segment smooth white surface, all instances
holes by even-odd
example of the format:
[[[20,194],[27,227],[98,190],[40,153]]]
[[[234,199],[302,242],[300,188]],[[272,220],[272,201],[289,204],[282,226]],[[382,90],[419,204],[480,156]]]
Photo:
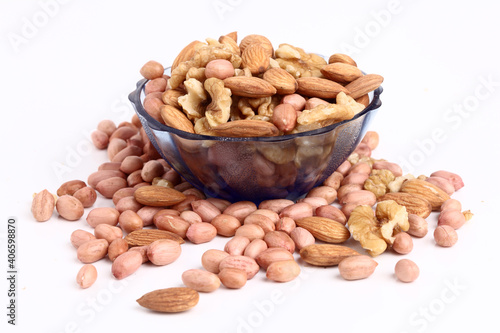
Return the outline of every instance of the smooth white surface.
[[[500,28],[497,3],[485,0],[471,1],[254,1],[232,0],[184,1],[60,1],[58,7],[42,8],[48,1],[4,1],[0,3],[2,121],[1,224],[0,268],[6,272],[6,223],[8,215],[18,218],[18,326],[6,325],[5,306],[0,312],[2,332],[145,332],[150,330],[194,332],[313,332],[493,332],[498,326],[498,239],[500,230],[498,218],[498,189],[500,73],[497,35]],[[380,132],[381,142],[373,156],[400,163],[418,176],[442,169],[459,173],[467,185],[453,196],[476,215],[460,231],[457,245],[448,249],[436,247],[432,235],[437,219],[436,213],[429,218],[430,232],[424,239],[415,239],[413,252],[405,256],[386,253],[376,259],[380,264],[371,278],[350,283],[341,279],[336,268],[304,268],[299,280],[285,284],[270,283],[261,271],[245,288],[235,291],[222,288],[211,294],[202,294],[198,306],[183,314],[167,315],[148,312],[134,301],[143,294],[156,289],[181,285],[181,273],[187,269],[200,267],[200,255],[208,248],[222,248],[226,240],[221,238],[205,245],[184,245],[181,259],[166,267],[145,266],[124,281],[113,280],[107,260],[97,262],[99,277],[94,287],[80,291],[74,280],[80,266],[68,237],[75,228],[89,229],[84,219],[71,223],[56,216],[46,223],[36,223],[30,214],[31,194],[46,188],[54,193],[63,181],[85,178],[107,159],[105,153],[89,147],[88,136],[101,119],[128,120],[134,113],[125,96],[134,89],[142,64],[152,58],[167,64],[185,44],[195,39],[213,38],[237,30],[240,38],[251,33],[265,34],[276,46],[284,42],[326,55],[338,52],[350,53],[364,71],[385,76],[383,104],[370,129]],[[400,258],[410,258],[419,264],[422,275],[411,285],[397,282],[393,274],[394,265]],[[7,283],[3,277],[0,284],[1,305],[7,304]],[[9,40],[15,35],[26,39],[15,48]],[[110,202],[100,199],[95,206],[109,206]],[[37,29],[29,31],[27,22],[39,24]]]

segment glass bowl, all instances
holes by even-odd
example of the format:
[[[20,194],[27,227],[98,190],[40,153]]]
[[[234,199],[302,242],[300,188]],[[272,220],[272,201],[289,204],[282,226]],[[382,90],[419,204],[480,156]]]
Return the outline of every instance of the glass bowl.
[[[364,135],[371,119],[381,105],[380,95],[383,91],[381,86],[371,94],[370,104],[352,119],[314,130],[295,134],[272,137],[237,138],[231,137],[220,137],[194,134],[178,130],[158,122],[145,111],[142,102],[145,96],[144,89],[148,79],[138,81],[136,89],[129,94],[129,98],[150,140],[161,156],[187,181],[210,197],[222,198],[233,202],[246,200],[257,203],[269,199],[282,198],[296,200],[314,187],[322,184],[354,150]]]

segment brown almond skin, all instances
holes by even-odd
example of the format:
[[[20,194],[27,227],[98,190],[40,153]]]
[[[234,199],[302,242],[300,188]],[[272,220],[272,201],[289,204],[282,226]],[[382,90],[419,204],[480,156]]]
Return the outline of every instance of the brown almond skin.
[[[204,270],[198,269],[191,269],[184,272],[181,277],[183,282],[186,287],[191,288],[199,292],[204,292],[208,293],[214,291],[220,287],[221,282],[219,278],[216,274]]]
[[[304,77],[297,79],[298,87],[297,92],[303,95],[310,97],[315,97],[327,99],[335,98],[339,92],[349,93],[348,89],[337,83],[330,80],[321,78],[313,77]]]
[[[247,275],[245,271],[240,269],[234,268],[225,268],[219,272],[218,276],[221,282],[226,288],[233,289],[239,289],[246,285],[247,279]]]
[[[348,229],[342,223],[326,218],[314,216],[296,220],[297,226],[304,228],[310,232],[315,238],[325,242],[332,243],[342,243],[350,238],[350,233]]]
[[[186,311],[196,306],[199,300],[199,296],[198,292],[190,288],[169,288],[165,289],[161,289],[150,292],[144,295],[140,298],[137,301],[140,305],[153,311],[169,313],[176,313]]]
[[[315,244],[304,247],[299,251],[300,255],[303,260],[311,265],[325,267],[338,265],[342,260],[346,258],[351,256],[360,255],[357,251],[345,246],[330,244]]]
[[[84,208],[82,203],[76,198],[72,196],[68,195],[64,195],[59,197],[56,203],[56,209],[60,216],[65,219],[69,221],[74,221],[78,220],[83,216],[84,212]]]
[[[336,82],[341,83],[348,83],[353,81],[363,75],[362,71],[353,65],[340,62],[329,64],[325,66],[321,69],[321,73],[327,78]]]
[[[375,74],[369,74],[362,76],[351,82],[344,88],[349,91],[349,95],[354,99],[356,99],[376,89],[381,85],[384,80],[382,76]]]
[[[81,267],[81,268],[78,273],[76,279],[77,284],[83,289],[89,288],[92,284],[93,285],[97,278],[98,274],[96,268],[91,264],[86,264]]]
[[[84,230],[78,229],[74,231],[73,231],[71,235],[70,240],[72,244],[76,249],[81,245],[86,242],[90,240],[96,239],[96,237],[91,233]]]
[[[270,264],[266,271],[266,277],[271,280],[277,282],[288,282],[294,279],[299,276],[301,270],[299,264],[294,260],[286,260],[282,261],[274,262]]]
[[[111,270],[114,277],[119,280],[123,279],[129,276],[135,272],[141,266],[143,261],[142,256],[139,252],[133,251],[128,251],[118,256],[113,262]]]
[[[58,188],[57,192],[57,196],[69,195],[73,195],[76,191],[87,186],[86,183],[80,180],[72,180],[64,183]]]
[[[145,186],[136,190],[134,194],[135,199],[140,203],[147,206],[169,206],[177,204],[183,201],[187,197],[182,193],[170,188],[159,186]]]
[[[358,256],[354,256],[343,259],[338,265],[340,275],[346,280],[356,280],[368,278],[374,271],[378,264],[377,262],[370,257],[365,255],[360,255]]]
[[[97,261],[105,257],[107,253],[108,247],[108,242],[103,239],[94,239],[96,240],[91,240],[80,245],[77,250],[77,256],[80,261],[85,264],[89,264]]]
[[[220,272],[219,267],[221,261],[225,258],[229,256],[229,253],[220,250],[214,249],[210,249],[205,252],[202,256],[201,261],[203,267],[208,271],[217,274]]]
[[[98,225],[103,223],[108,224],[114,226],[118,224],[118,220],[120,213],[115,208],[109,207],[99,207],[91,210],[87,216],[86,220],[89,225],[94,228]]]
[[[124,238],[131,247],[140,246],[145,246],[149,245],[153,242],[160,239],[168,239],[173,240],[183,245],[184,241],[179,235],[165,230],[151,229],[140,229],[130,233]]]
[[[258,98],[267,97],[276,94],[277,90],[268,82],[262,79],[255,77],[242,77],[230,77],[223,80],[225,87],[231,89],[233,95],[245,97]]]
[[[45,189],[44,190],[36,194],[33,199],[31,208],[32,214],[36,221],[40,222],[44,222],[50,219],[53,213],[55,205],[55,200],[53,195]]]
[[[91,187],[87,186],[76,191],[73,195],[76,198],[81,202],[84,208],[88,208],[93,206],[97,198],[97,194],[95,190]]]

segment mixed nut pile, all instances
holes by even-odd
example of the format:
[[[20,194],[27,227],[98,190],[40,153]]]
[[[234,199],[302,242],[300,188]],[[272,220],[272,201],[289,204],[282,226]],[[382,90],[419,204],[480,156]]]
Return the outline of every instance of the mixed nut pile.
[[[428,176],[404,175],[399,165],[370,156],[380,141],[377,132],[369,131],[349,158],[320,185],[295,202],[285,199],[266,200],[258,204],[248,201],[233,202],[208,196],[188,183],[160,157],[151,144],[138,118],[135,114],[130,121],[117,125],[109,120],[101,120],[91,137],[97,149],[107,149],[109,161],[104,163],[84,181],[70,180],[57,188],[57,197],[45,189],[34,196],[31,209],[35,220],[42,222],[49,220],[55,210],[65,220],[79,220],[96,201],[98,194],[113,201],[113,206],[93,208],[87,213],[86,222],[93,229],[93,233],[78,228],[69,236],[82,266],[77,275],[77,283],[83,288],[89,288],[97,279],[97,271],[93,263],[106,257],[111,263],[111,273],[117,279],[126,278],[148,262],[157,266],[169,265],[182,255],[182,247],[209,242],[216,237],[228,237],[224,249],[210,249],[201,256],[202,269],[194,268],[183,273],[181,278],[185,287],[154,290],[137,300],[143,307],[162,312],[178,312],[187,310],[198,304],[199,292],[213,292],[222,285],[230,289],[240,289],[262,269],[271,281],[286,282],[295,279],[301,272],[299,256],[305,263],[321,267],[338,266],[339,273],[346,280],[368,279],[378,265],[374,258],[388,250],[404,255],[413,251],[413,237],[425,237],[429,229],[426,219],[434,211],[439,211],[438,225],[433,233],[437,246],[450,247],[457,242],[457,230],[473,215],[468,211],[462,212],[461,203],[449,196],[464,186],[461,177],[448,171],[437,171]],[[184,49],[174,62],[171,78],[163,78],[163,66],[150,62],[140,71],[150,82],[146,87],[148,94],[144,102],[146,110],[159,121],[182,130],[220,135],[229,133],[217,130],[222,125],[253,120],[267,123],[278,128],[271,133],[287,133],[330,123],[338,118],[330,118],[329,108],[356,109],[354,99],[363,98],[368,91],[352,95],[355,90],[347,86],[366,76],[337,79],[346,86],[340,85],[336,106],[311,107],[306,119],[316,119],[311,123],[302,123],[306,111],[299,111],[293,103],[287,104],[279,94],[302,96],[294,93],[308,94],[301,84],[328,72],[317,57],[283,43],[275,52],[262,36],[250,35],[262,42],[255,44],[244,38],[238,47],[234,36],[230,34],[208,44],[193,42]],[[402,259],[395,265],[395,274],[402,282],[413,282],[419,275],[419,267],[410,259]],[[292,105],[297,118],[293,127],[275,120],[269,105],[275,100],[274,112],[281,105]],[[271,72],[295,82],[289,86],[266,80],[266,74]],[[221,58],[212,58],[215,54],[235,67],[228,77],[220,77],[227,69],[216,64]],[[251,82],[260,82],[247,90],[253,92],[251,96],[243,96],[239,90],[244,81]],[[360,243],[366,254],[344,245],[351,237]],[[272,94],[264,96],[258,94],[259,84],[268,87]],[[212,103],[199,98],[202,87],[212,97]],[[262,54],[263,64],[256,66],[251,54]],[[252,99],[268,98],[267,106],[252,103]],[[339,107],[339,97],[346,87],[343,98],[349,101]],[[214,92],[226,96],[214,103]],[[162,80],[161,89],[152,88],[151,84]],[[350,59],[346,56],[335,54],[330,59]],[[278,67],[267,68],[276,61]]]
[[[303,49],[287,44],[280,44],[276,50],[266,37],[259,35],[247,35],[238,45],[236,32],[221,36],[218,40],[207,38],[206,43],[195,41],[187,45],[172,63],[170,76],[164,75],[164,65],[151,60],[142,67],[141,74],[150,81],[145,85],[144,109],[157,121],[180,130],[192,133],[208,135],[238,137],[272,136],[302,132],[319,128],[352,118],[369,104],[368,93],[379,87],[384,79],[378,74],[364,75],[352,58],[343,54],[333,54],[327,61],[314,53],[306,53]]]

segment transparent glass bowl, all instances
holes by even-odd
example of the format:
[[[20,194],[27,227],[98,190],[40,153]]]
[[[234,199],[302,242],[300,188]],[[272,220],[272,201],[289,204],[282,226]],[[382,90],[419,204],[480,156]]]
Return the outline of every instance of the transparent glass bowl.
[[[129,98],[150,140],[161,156],[186,180],[209,196],[234,201],[248,200],[257,203],[267,199],[284,198],[295,200],[316,186],[321,184],[354,150],[364,135],[371,119],[381,105],[380,95],[382,91],[382,86],[372,93],[370,105],[352,119],[311,131],[290,135],[271,137],[243,138],[219,137],[188,133],[162,124],[150,116],[143,107],[144,88],[148,80],[144,79],[138,82],[136,90],[129,94]]]

